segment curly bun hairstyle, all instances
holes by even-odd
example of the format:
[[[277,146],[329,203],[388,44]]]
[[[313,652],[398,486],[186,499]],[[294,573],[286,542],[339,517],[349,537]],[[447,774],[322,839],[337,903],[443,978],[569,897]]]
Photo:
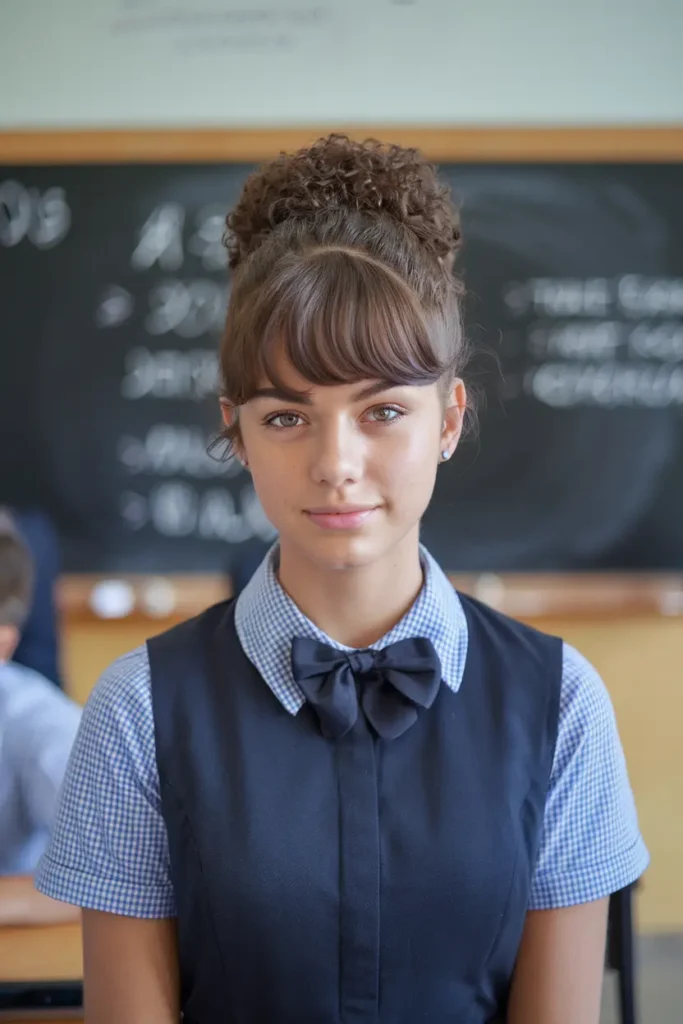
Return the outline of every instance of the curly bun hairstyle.
[[[414,150],[370,140],[362,143],[334,133],[293,155],[282,154],[247,179],[237,206],[227,219],[229,266],[234,270],[281,224],[292,218],[310,218],[339,210],[393,219],[412,231],[427,251],[441,259],[453,258],[460,245],[460,225],[447,188],[440,182],[434,169]]]
[[[227,219],[226,245],[233,281],[220,358],[222,394],[235,408],[249,400],[265,379],[282,388],[273,363],[283,347],[288,360],[305,379],[320,385],[379,379],[393,385],[443,383],[445,392],[461,371],[467,356],[460,315],[461,284],[452,271],[461,240],[459,220],[447,187],[440,182],[436,172],[416,150],[333,134],[293,154],[282,154],[249,176],[236,206]],[[238,435],[238,422],[225,436],[233,442]]]

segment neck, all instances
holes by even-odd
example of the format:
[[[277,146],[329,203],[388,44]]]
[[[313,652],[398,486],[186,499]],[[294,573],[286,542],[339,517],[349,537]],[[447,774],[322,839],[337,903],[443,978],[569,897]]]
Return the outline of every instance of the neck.
[[[280,584],[307,618],[331,638],[348,647],[365,648],[380,639],[407,613],[421,590],[423,578],[419,555],[418,533],[416,529],[381,559],[367,566],[340,570],[324,569],[308,560],[299,552],[281,546],[279,576]]]

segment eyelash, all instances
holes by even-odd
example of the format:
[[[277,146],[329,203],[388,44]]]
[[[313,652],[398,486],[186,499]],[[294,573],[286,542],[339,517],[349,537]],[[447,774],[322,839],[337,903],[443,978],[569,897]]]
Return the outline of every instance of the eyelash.
[[[389,425],[398,421],[403,418],[406,414],[405,410],[393,405],[380,405],[368,411],[373,412],[388,410],[396,414],[390,418],[374,420],[374,422],[380,425]],[[263,422],[264,426],[277,430],[290,430],[301,424],[285,426],[276,424],[275,420],[285,417],[295,417],[300,418],[300,413],[293,412],[281,412],[267,417]]]

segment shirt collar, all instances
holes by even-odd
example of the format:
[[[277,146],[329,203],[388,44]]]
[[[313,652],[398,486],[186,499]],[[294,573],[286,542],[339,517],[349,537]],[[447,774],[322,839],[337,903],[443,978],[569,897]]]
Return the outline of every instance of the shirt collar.
[[[244,652],[283,706],[295,715],[305,702],[304,696],[294,679],[291,668],[291,642],[295,635],[324,642],[339,650],[351,650],[330,638],[305,616],[280,585],[276,573],[279,548],[276,542],[236,601],[235,623],[239,639]],[[415,602],[406,614],[387,634],[370,646],[374,649],[381,649],[394,642],[416,636],[426,637],[432,642],[440,658],[443,681],[455,692],[460,688],[467,652],[467,625],[463,609],[455,589],[432,556],[421,545],[420,554],[424,575],[424,584]]]

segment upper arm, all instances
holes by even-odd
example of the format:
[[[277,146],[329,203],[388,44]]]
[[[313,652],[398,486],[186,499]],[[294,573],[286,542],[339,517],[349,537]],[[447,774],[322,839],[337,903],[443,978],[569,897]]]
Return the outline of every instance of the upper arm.
[[[39,866],[36,879],[38,889],[50,896],[86,908],[138,918],[167,918],[175,916],[175,901],[171,882],[167,832],[161,809],[149,669],[144,647],[116,661],[96,684],[85,709],[62,789],[50,845]]]
[[[594,902],[552,910],[530,911],[527,916],[514,974],[507,1019],[508,1024],[578,1024],[599,1024],[602,982],[604,970],[608,904],[606,898]]]
[[[180,1017],[179,973],[175,919],[148,920],[115,915],[94,910],[84,910],[83,916],[84,990],[85,1018],[89,1024],[117,1024],[121,1021],[131,1024],[178,1024]]]
[[[638,828],[638,821],[612,705],[606,689],[596,670],[573,648],[565,644],[557,742],[545,809],[541,841],[530,896],[530,903],[512,985],[509,1024],[598,1024],[604,964],[609,895],[635,881],[646,868],[649,857]]]
[[[597,672],[576,650],[565,644],[564,664],[556,750],[546,802],[540,848],[531,891],[530,906],[531,910],[549,910],[599,900],[635,881],[647,867],[649,857],[639,831],[637,815],[610,697]]]

